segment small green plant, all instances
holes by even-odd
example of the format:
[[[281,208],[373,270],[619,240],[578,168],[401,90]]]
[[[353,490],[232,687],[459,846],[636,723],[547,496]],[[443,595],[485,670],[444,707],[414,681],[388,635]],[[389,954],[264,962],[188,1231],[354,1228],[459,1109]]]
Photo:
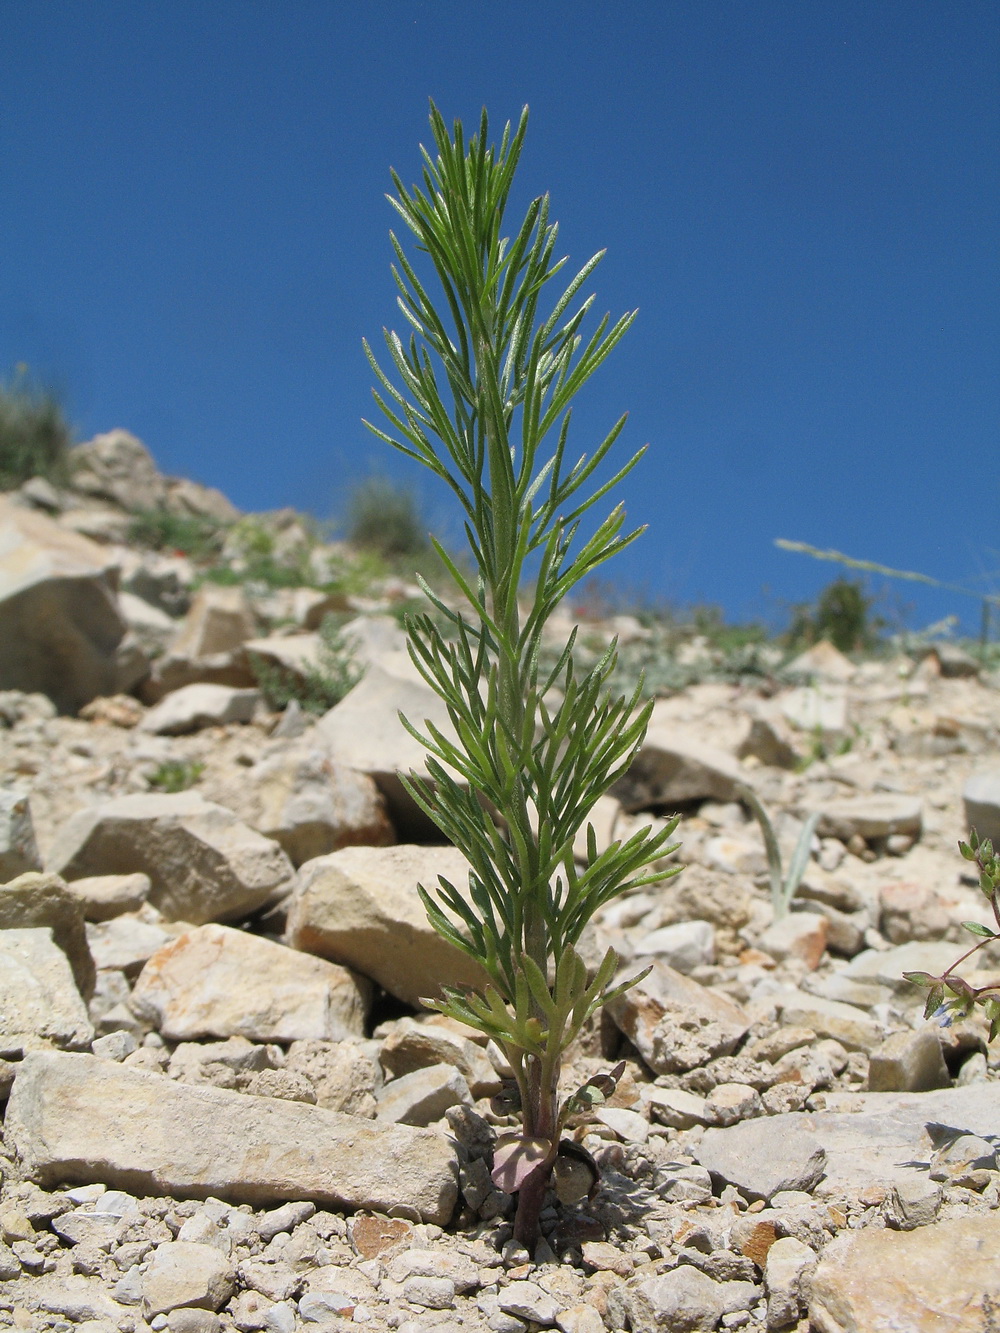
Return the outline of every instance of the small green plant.
[[[769,815],[754,791],[744,784],[738,784],[736,793],[750,808],[760,826],[765,845],[769,873],[771,900],[775,921],[780,920],[788,915],[791,902],[803,879],[808,863],[811,844],[820,816],[820,811],[808,816],[801,830],[786,873],[784,869],[778,839]]]
[[[414,491],[380,475],[373,475],[357,485],[349,496],[347,519],[347,538],[358,549],[376,552],[388,560],[421,555],[429,549],[425,526]]]
[[[340,702],[359,681],[365,669],[356,662],[352,645],[339,628],[335,617],[327,615],[319,628],[320,642],[317,665],[296,671],[268,662],[260,654],[248,653],[251,670],[270,707],[283,710],[294,698],[305,712],[321,715]]]
[[[990,906],[997,926],[996,930],[977,922],[964,922],[962,927],[979,941],[958,958],[939,976],[917,971],[903,973],[905,979],[928,991],[924,1014],[925,1019],[939,1014],[948,1022],[969,1016],[975,1007],[980,1006],[990,1024],[989,1041],[995,1040],[1000,1030],[1000,980],[976,988],[955,973],[955,969],[991,941],[1000,939],[1000,859],[996,856],[991,839],[980,840],[974,827],[970,832],[968,843],[959,842],[959,850],[964,859],[974,863],[979,873],[979,885]]]
[[[128,541],[154,551],[171,551],[186,555],[199,562],[210,560],[219,554],[222,548],[223,534],[218,525],[209,519],[192,515],[177,515],[163,508],[136,513],[130,522],[128,530]]]
[[[204,762],[192,760],[164,760],[150,775],[148,779],[150,785],[166,793],[177,793],[188,789],[198,781],[205,767]]]
[[[67,478],[67,452],[71,442],[71,432],[61,407],[54,395],[39,388],[29,378],[27,366],[18,366],[11,381],[0,386],[0,490],[15,489],[33,476],[41,476],[57,485],[64,484]]]
[[[392,433],[370,427],[378,437],[426,467],[450,489],[463,508],[474,574],[468,576],[435,538],[431,540],[464,602],[464,613],[449,606],[424,583],[424,592],[451,629],[447,638],[429,614],[408,618],[411,657],[431,688],[446,702],[456,741],[430,724],[403,723],[428,751],[429,784],[410,777],[406,789],[471,863],[466,892],[442,878],[434,895],[421,887],[423,903],[438,933],[481,963],[489,980],[481,992],[445,988],[433,1007],[485,1033],[503,1048],[517,1083],[522,1126],[496,1143],[493,1178],[499,1189],[518,1194],[514,1233],[519,1244],[534,1246],[542,1203],[567,1124],[605,1095],[605,1085],[589,1083],[559,1104],[562,1055],[588,1017],[639,979],[617,980],[619,960],[611,949],[591,976],[576,946],[596,909],[635,886],[667,879],[679,868],[649,869],[670,852],[675,820],[657,833],[649,826],[601,851],[590,824],[586,867],[576,866],[573,842],[598,797],[627,769],[643,740],[651,706],[638,708],[639,692],[612,698],[605,686],[616,660],[613,643],[583,676],[574,665],[575,629],[551,670],[538,665],[545,623],[567,593],[633,539],[620,504],[584,538],[579,522],[639,460],[636,453],[609,481],[591,481],[625,426],[623,416],[590,456],[566,466],[571,401],[622,338],[635,316],[604,317],[586,341],[579,331],[594,298],[576,299],[601,256],[587,263],[544,316],[539,303],[564,261],[553,259],[557,227],[548,223],[548,197],[534,199],[512,241],[501,236],[505,211],[526,128],[526,108],[513,135],[508,124],[499,147],[489,145],[486,112],[467,146],[460,121],[451,135],[432,104],[431,125],[437,158],[424,151],[423,187],[406,188],[394,172],[391,203],[430,261],[445,296],[438,309],[393,233],[399,304],[412,330],[409,342],[386,330],[386,346],[401,387],[397,388],[364,344],[380,386],[374,393]],[[530,569],[534,584],[523,608],[519,596]]]
[[[876,645],[878,632],[884,628],[884,621],[871,614],[872,598],[866,594],[860,581],[838,578],[821,591],[814,607],[800,606],[795,608],[787,637],[791,645],[812,644],[826,638],[842,652],[847,653],[870,649]]]

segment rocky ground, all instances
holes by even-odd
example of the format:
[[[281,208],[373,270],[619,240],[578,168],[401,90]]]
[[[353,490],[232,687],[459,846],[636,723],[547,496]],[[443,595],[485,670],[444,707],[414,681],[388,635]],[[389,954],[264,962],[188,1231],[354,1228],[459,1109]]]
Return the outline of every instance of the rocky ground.
[[[942,970],[967,946],[960,922],[991,917],[955,846],[970,824],[1000,836],[1000,687],[946,645],[918,657],[851,663],[825,645],[771,675],[693,684],[657,700],[645,747],[628,774],[592,814],[600,843],[679,810],[682,875],[611,903],[585,941],[591,959],[613,944],[628,967],[654,969],[583,1034],[566,1060],[567,1088],[624,1059],[625,1075],[582,1139],[602,1171],[565,1167],[543,1215],[544,1240],[532,1256],[512,1243],[512,1203],[489,1179],[493,1135],[505,1125],[502,1056],[472,1032],[420,1006],[442,981],[476,982],[475,968],[427,927],[415,884],[462,877],[464,863],[408,802],[394,775],[423,763],[395,714],[447,721],[408,663],[388,583],[362,596],[320,588],[196,587],[191,561],[126,543],[128,515],[162,506],[239,525],[222,497],[161,477],[138,443],[118,432],[80,448],[74,489],[61,494],[32,483],[0,503],[0,684],[0,752],[0,1325],[90,1333],[385,1328],[411,1333],[651,1330],[988,1330],[1000,1327],[1000,1057],[977,1016],[946,1028],[922,1019],[923,995],[901,973]],[[319,659],[318,620],[330,608],[354,615],[344,632],[364,678],[325,714],[269,708],[253,668],[261,659],[303,676]],[[820,813],[808,867],[788,914],[775,920],[761,835],[739,793],[748,783],[771,813],[787,860],[810,813]],[[623,618],[587,627],[592,640],[646,632]],[[345,559],[336,547],[306,547],[311,565]],[[279,541],[301,541],[287,515],[271,525]],[[972,962],[984,977],[1000,960],[986,948]]]

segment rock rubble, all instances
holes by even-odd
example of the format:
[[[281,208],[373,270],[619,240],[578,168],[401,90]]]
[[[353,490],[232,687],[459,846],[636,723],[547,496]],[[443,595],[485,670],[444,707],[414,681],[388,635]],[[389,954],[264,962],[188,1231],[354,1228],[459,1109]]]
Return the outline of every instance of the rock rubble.
[[[644,751],[592,817],[600,846],[678,809],[683,875],[610,903],[584,941],[592,961],[613,945],[627,974],[653,969],[584,1031],[567,1057],[567,1089],[623,1058],[627,1071],[582,1138],[602,1170],[598,1189],[568,1166],[542,1213],[543,1241],[531,1256],[512,1243],[512,1202],[490,1180],[493,1135],[504,1127],[502,1061],[475,1033],[421,1006],[443,984],[477,984],[476,964],[428,928],[416,885],[464,884],[468,868],[406,797],[396,775],[423,763],[395,710],[447,727],[437,702],[414,677],[392,619],[362,614],[352,638],[369,674],[320,720],[292,706],[278,716],[257,688],[247,652],[290,664],[333,603],[314,588],[268,594],[193,584],[189,561],[127,546],[128,517],[154,508],[236,522],[224,496],[159,474],[140,441],[116,431],[78,449],[66,493],[26,486],[3,502],[0,523],[23,538],[34,582],[0,587],[0,631],[30,629],[32,597],[76,657],[55,682],[26,651],[11,670],[0,664],[0,1326],[63,1333],[287,1333],[367,1327],[374,1333],[497,1333],[736,1329],[833,1333],[888,1327],[985,1330],[1000,1317],[999,1055],[977,1016],[946,1029],[922,1019],[922,996],[901,973],[942,968],[959,956],[963,920],[986,920],[985,902],[954,849],[973,817],[983,832],[1000,825],[1000,690],[950,652],[857,666],[822,644],[770,681],[694,684],[658,698]],[[761,834],[738,796],[749,783],[771,812],[786,859],[809,816],[820,816],[805,877],[786,917],[774,919]],[[276,542],[299,542],[294,515],[269,518]],[[591,637],[641,632],[641,625],[589,625]],[[989,948],[970,961],[984,979],[1000,960]]]

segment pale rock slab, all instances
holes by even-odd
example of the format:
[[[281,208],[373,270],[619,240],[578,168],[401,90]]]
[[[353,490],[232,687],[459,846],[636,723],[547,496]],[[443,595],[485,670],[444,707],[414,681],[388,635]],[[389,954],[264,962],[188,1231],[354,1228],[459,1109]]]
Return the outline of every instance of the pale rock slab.
[[[138,730],[159,735],[182,735],[215,726],[250,722],[262,698],[260,691],[255,689],[241,689],[219,684],[195,683],[170,692],[146,713],[138,725]]]
[[[922,802],[919,797],[889,793],[871,793],[867,795],[823,802],[820,808],[821,816],[817,829],[821,837],[835,837],[846,843],[855,834],[867,840],[881,840],[895,834],[908,834],[919,838],[922,828]]]
[[[769,1200],[776,1194],[789,1190],[811,1191],[824,1174],[827,1157],[822,1143],[801,1124],[802,1117],[794,1114],[746,1120],[727,1128],[708,1129],[695,1150],[696,1158],[711,1174],[736,1187],[748,1198]]]
[[[449,1064],[437,1064],[418,1069],[386,1084],[377,1098],[377,1120],[417,1126],[426,1126],[442,1118],[449,1108],[462,1103],[471,1104],[472,1098],[467,1081],[455,1067]]]
[[[784,1236],[775,1241],[768,1251],[764,1272],[767,1306],[766,1321],[768,1330],[781,1330],[797,1323],[805,1303],[804,1280],[815,1266],[817,1256],[807,1244],[793,1236]]]
[[[29,1175],[44,1186],[71,1180],[98,1180],[139,1193],[165,1193],[180,1197],[217,1197],[256,1205],[306,1199],[343,1208],[387,1212],[398,1205],[414,1209],[424,1220],[441,1225],[449,1220],[457,1197],[457,1161],[454,1147],[441,1135],[404,1126],[380,1124],[298,1103],[179,1083],[84,1055],[32,1053],[21,1064],[8,1106],[5,1130]]]
[[[51,849],[48,870],[71,880],[98,875],[144,872],[151,880],[150,902],[168,919],[199,925],[211,920],[228,920],[245,916],[290,889],[294,871],[287,857],[277,844],[251,829],[230,812],[190,791],[175,794],[133,795],[116,798],[77,813],[64,825]]]
[[[28,796],[3,789],[0,793],[0,883],[6,883],[27,872],[40,871],[41,862],[35,837]]]
[[[667,722],[658,723],[655,709],[642,747],[627,772],[612,788],[610,793],[628,811],[700,799],[727,802],[738,799],[737,787],[746,778],[737,760],[730,754],[705,743],[697,737]]]
[[[781,696],[779,702],[780,711],[785,720],[801,732],[813,735],[820,734],[826,744],[832,744],[846,736],[849,728],[849,711],[846,691],[831,685],[819,686],[805,686],[791,690]]]
[[[147,960],[174,938],[174,934],[163,929],[157,914],[147,907],[138,913],[123,914],[105,922],[87,924],[88,942],[97,967],[102,971],[120,971],[131,977],[135,977]]]
[[[288,1051],[285,1070],[306,1077],[314,1088],[318,1105],[326,1109],[368,1118],[374,1117],[376,1110],[375,1092],[381,1085],[381,1072],[376,1059],[377,1043],[346,1041],[333,1042],[301,1041],[292,1043]]]
[[[787,1145],[799,1142],[825,1152],[825,1171],[818,1193],[855,1195],[865,1188],[927,1178],[935,1146],[927,1127],[938,1124],[972,1135],[994,1136],[1000,1117],[1000,1084],[986,1083],[966,1087],[919,1093],[825,1093],[826,1109],[815,1112],[788,1113],[744,1122],[731,1128],[707,1131],[695,1154],[713,1173],[729,1178],[742,1189],[738,1175],[747,1168],[742,1164],[757,1157],[782,1163]]]
[[[76,986],[83,998],[88,1001],[94,991],[96,976],[95,964],[88,945],[82,905],[65,882],[57,875],[28,872],[0,887],[0,929],[47,927],[51,929],[53,940],[69,960]]]
[[[903,1329],[929,1333],[984,1333],[994,1321],[1000,1304],[1000,1217],[994,1214],[962,1217],[909,1231],[864,1229],[841,1234],[826,1247],[810,1283],[809,1316],[817,1333],[892,1333]]]
[[[663,927],[644,935],[635,942],[636,956],[655,956],[677,971],[686,975],[699,966],[713,963],[715,959],[715,927],[708,921],[693,920]]]
[[[950,1075],[944,1060],[941,1044],[935,1028],[926,1027],[916,1030],[904,1030],[892,1034],[869,1054],[868,1086],[870,1091],[898,1091],[921,1092],[950,1086]]]
[[[198,592],[170,648],[170,655],[195,660],[240,650],[256,633],[256,623],[251,606],[242,588],[204,584]]]
[[[384,846],[396,841],[382,795],[371,777],[331,759],[323,748],[305,741],[277,749],[237,778],[204,790],[221,804],[230,809],[252,827],[280,844],[296,866],[351,845]]]
[[[803,962],[810,971],[816,969],[822,960],[826,947],[829,931],[828,918],[822,914],[802,911],[789,913],[771,924],[764,932],[759,941],[759,947],[779,962],[789,958],[796,958]]]
[[[162,1035],[173,1041],[190,1041],[198,1038],[240,1036],[259,1042],[307,1039],[335,1040],[361,1035],[371,998],[371,984],[346,969],[245,932],[210,923],[187,933],[152,954],[139,976],[129,1003],[137,1015],[155,1023]]]
[[[97,695],[111,695],[131,687],[148,671],[148,660],[126,640],[126,626],[116,603],[116,570],[102,547],[68,530],[41,513],[20,507],[0,496],[0,688],[47,694],[61,712],[74,712]]]
[[[131,592],[122,590],[118,595],[118,608],[129,630],[147,655],[154,657],[162,653],[176,634],[177,622],[163,610]]]
[[[235,1288],[235,1274],[228,1259],[215,1246],[179,1240],[161,1243],[155,1249],[143,1278],[144,1312],[147,1318],[167,1313],[181,1307],[192,1307],[216,1311],[232,1296]]]
[[[167,508],[173,513],[184,516],[191,515],[210,519],[221,524],[233,523],[241,516],[241,512],[219,489],[185,478],[167,478]]]
[[[782,1021],[785,1025],[812,1029],[819,1037],[836,1039],[849,1050],[871,1051],[882,1041],[884,1033],[880,1025],[855,1005],[799,991],[790,991],[781,994],[778,998]]]
[[[484,1051],[473,1041],[437,1023],[423,1022],[404,1017],[396,1022],[381,1042],[379,1061],[390,1078],[396,1078],[432,1065],[449,1064],[454,1066],[466,1080],[475,1099],[493,1095],[500,1090],[501,1083]]]
[[[724,1314],[747,1308],[755,1301],[759,1289],[750,1282],[717,1282],[691,1265],[683,1264],[655,1277],[629,1280],[622,1293],[615,1293],[614,1307],[621,1301],[629,1319],[632,1333],[708,1333],[715,1329]],[[609,1315],[618,1313],[609,1300]]]
[[[0,930],[0,1054],[17,1054],[40,1041],[48,1041],[62,1047],[79,1048],[88,1046],[95,1035],[85,1005],[78,991],[66,956],[55,944],[50,928],[37,928]]]
[[[404,844],[385,848],[349,847],[304,864],[288,907],[286,939],[291,946],[341,964],[364,974],[407,1003],[418,1007],[422,998],[436,998],[442,985],[482,987],[487,979],[484,971],[473,959],[444,940],[430,925],[416,889],[419,882],[432,893],[441,874],[460,890],[468,883],[469,864],[458,850],[448,846],[422,847]]]
[[[167,481],[159,472],[149,451],[139,439],[127,430],[116,428],[70,449],[68,457],[72,489],[95,498],[113,501],[131,514],[165,507],[167,496]]]
[[[85,920],[92,923],[97,923],[110,920],[122,914],[139,910],[147,899],[151,888],[151,881],[145,873],[122,875],[98,876],[75,880],[68,887],[72,895],[81,901]]]
[[[833,683],[847,683],[857,674],[857,667],[829,640],[824,639],[814,644],[783,667],[783,674],[790,676],[803,676]]]
[[[717,1056],[730,1054],[749,1028],[750,1022],[740,1007],[727,997],[696,982],[657,960],[649,976],[610,1003],[608,1010],[619,1028],[631,1040],[654,1071],[663,1074],[693,1069]],[[635,968],[622,972],[621,979],[633,973]]]
[[[394,825],[403,837],[437,833],[434,827],[403,789],[399,773],[426,778],[426,748],[410,735],[398,720],[401,713],[420,730],[428,719],[450,740],[455,741],[455,733],[444,702],[425,683],[390,674],[377,665],[371,665],[360,682],[317,723],[315,741],[324,746],[332,759],[371,776],[383,793]]]

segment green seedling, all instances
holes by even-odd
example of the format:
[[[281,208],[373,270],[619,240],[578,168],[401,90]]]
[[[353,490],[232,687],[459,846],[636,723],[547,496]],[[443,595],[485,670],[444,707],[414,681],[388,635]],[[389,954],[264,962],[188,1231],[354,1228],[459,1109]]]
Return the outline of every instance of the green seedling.
[[[768,864],[771,899],[775,920],[779,920],[788,915],[791,902],[801,883],[808,863],[812,841],[820,816],[819,811],[809,815],[804,823],[785,874],[782,857],[777,837],[769,815],[753,790],[742,783],[737,788],[737,794],[750,808],[759,823],[764,840]]]
[[[955,973],[955,969],[991,941],[1000,939],[1000,904],[997,899],[1000,888],[1000,860],[995,853],[990,839],[981,840],[973,827],[968,843],[960,842],[959,849],[963,858],[975,864],[979,874],[979,886],[990,905],[998,929],[976,922],[964,922],[962,927],[979,941],[958,958],[940,975],[914,971],[902,974],[905,979],[928,991],[924,1014],[925,1019],[937,1015],[949,1022],[969,1016],[975,1007],[980,1006],[990,1024],[989,1041],[994,1041],[1000,1031],[1000,980],[976,988]]]
[[[451,133],[432,105],[431,125],[437,157],[423,149],[423,185],[408,189],[394,172],[391,204],[429,262],[443,293],[436,306],[397,237],[391,233],[399,307],[412,330],[408,342],[385,331],[394,380],[364,344],[379,385],[374,394],[392,429],[370,427],[379,438],[425,466],[450,489],[462,508],[473,573],[467,575],[436,539],[430,539],[461,598],[459,611],[421,584],[440,620],[422,612],[407,619],[411,657],[425,680],[447,705],[455,740],[431,724],[403,723],[426,748],[430,782],[406,779],[408,792],[471,863],[467,887],[444,881],[420,894],[431,922],[444,938],[480,962],[488,979],[480,992],[447,988],[430,1005],[488,1035],[503,1049],[514,1075],[522,1125],[497,1143],[493,1177],[499,1188],[518,1195],[514,1238],[533,1247],[545,1193],[569,1120],[606,1093],[591,1081],[560,1106],[558,1088],[563,1053],[590,1016],[639,978],[618,978],[619,960],[611,950],[592,974],[577,950],[581,934],[596,910],[619,894],[677,873],[649,866],[668,854],[676,820],[657,832],[648,827],[602,850],[586,817],[597,799],[626,771],[642,742],[652,705],[608,694],[605,684],[616,663],[615,643],[581,676],[574,666],[575,629],[550,669],[538,665],[546,621],[569,591],[639,534],[625,531],[621,504],[583,535],[580,522],[639,460],[641,450],[605,482],[594,477],[624,428],[624,416],[590,455],[567,467],[570,402],[623,337],[635,315],[602,319],[586,340],[579,332],[594,298],[578,296],[602,256],[590,260],[543,314],[542,303],[564,261],[553,259],[556,235],[547,197],[533,199],[512,241],[503,237],[504,216],[528,121],[526,108],[514,133],[508,124],[499,147],[489,145],[487,115],[467,144],[459,121]],[[588,855],[582,869],[574,858],[574,841],[585,824]]]

